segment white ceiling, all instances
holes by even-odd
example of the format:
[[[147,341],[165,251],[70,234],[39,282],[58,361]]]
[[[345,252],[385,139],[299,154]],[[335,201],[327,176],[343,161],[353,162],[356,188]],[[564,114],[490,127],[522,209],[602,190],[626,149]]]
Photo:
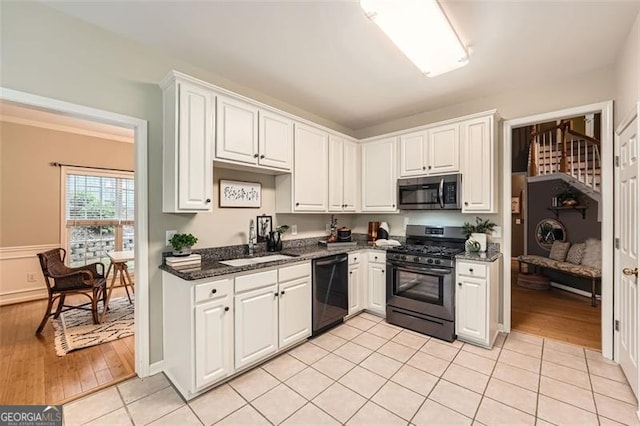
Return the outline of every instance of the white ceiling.
[[[462,40],[471,50],[470,64],[463,68],[434,78],[425,78],[363,14],[357,1],[132,1],[56,1],[46,3],[59,10],[176,57],[252,89],[281,100],[355,130],[386,121],[509,90],[525,85],[541,84],[608,66],[614,62],[640,8],[640,1],[501,1],[493,0],[443,1],[443,7]]]

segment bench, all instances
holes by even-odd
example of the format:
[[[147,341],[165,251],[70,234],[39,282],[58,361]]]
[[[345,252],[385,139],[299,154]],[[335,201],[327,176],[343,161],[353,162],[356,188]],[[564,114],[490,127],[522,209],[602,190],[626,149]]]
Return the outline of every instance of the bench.
[[[519,272],[522,272],[522,263],[533,265],[536,271],[538,267],[554,270],[582,278],[586,278],[591,280],[591,303],[593,307],[597,306],[596,301],[596,283],[601,281],[601,269],[585,265],[581,265],[563,261],[554,260],[547,257],[535,255],[522,255],[518,257],[519,267]]]

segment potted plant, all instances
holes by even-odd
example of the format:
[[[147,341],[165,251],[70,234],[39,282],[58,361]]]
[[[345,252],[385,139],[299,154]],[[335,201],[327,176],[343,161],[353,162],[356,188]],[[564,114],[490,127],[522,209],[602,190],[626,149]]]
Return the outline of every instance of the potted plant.
[[[558,192],[556,196],[558,206],[572,206],[580,204],[580,193],[574,188],[566,182],[562,182],[562,186],[554,188]]]
[[[476,247],[479,245],[479,252],[486,252],[487,240],[487,234],[493,231],[496,224],[492,222],[489,219],[485,220],[477,216],[474,224],[467,222],[464,223],[462,229],[465,236],[471,243],[466,245],[468,247]],[[474,241],[477,245],[473,243]]]
[[[267,251],[273,252],[282,250],[282,243],[281,234],[285,233],[289,228],[289,226],[285,224],[286,225],[281,225],[276,228],[276,231],[270,232],[267,241]]]
[[[172,254],[175,256],[187,256],[191,254],[192,246],[196,244],[198,240],[196,237],[191,234],[182,234],[176,233],[171,237],[169,241],[173,248]]]

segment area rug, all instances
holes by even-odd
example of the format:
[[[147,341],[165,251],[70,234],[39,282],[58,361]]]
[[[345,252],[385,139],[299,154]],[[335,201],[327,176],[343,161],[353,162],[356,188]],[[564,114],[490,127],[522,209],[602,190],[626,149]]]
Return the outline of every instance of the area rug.
[[[93,324],[92,313],[88,311],[75,309],[64,313],[56,320],[52,320],[55,331],[55,347],[57,356],[63,356],[72,351],[120,339],[134,334],[134,304],[129,302],[126,297],[111,299],[104,322],[100,324]]]

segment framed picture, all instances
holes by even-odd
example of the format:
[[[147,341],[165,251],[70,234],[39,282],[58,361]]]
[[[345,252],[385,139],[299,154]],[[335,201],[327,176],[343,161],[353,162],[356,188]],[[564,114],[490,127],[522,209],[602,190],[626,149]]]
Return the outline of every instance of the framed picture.
[[[222,208],[257,208],[261,207],[261,184],[253,182],[245,182],[225,180],[219,180],[219,206]]]
[[[512,214],[519,214],[521,213],[520,197],[518,196],[516,197],[512,197],[511,206],[511,210]]]
[[[261,216],[257,216],[256,220],[257,228],[257,242],[266,242],[269,232],[272,232],[272,216],[263,215]]]

